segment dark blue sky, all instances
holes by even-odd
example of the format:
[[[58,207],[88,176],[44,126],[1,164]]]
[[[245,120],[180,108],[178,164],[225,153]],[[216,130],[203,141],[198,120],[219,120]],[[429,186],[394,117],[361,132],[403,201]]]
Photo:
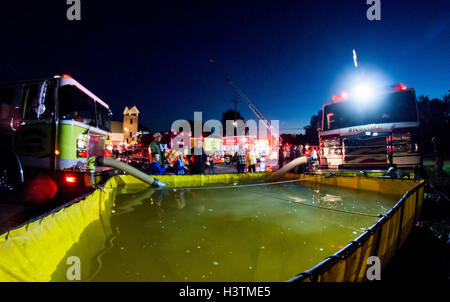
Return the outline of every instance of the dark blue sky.
[[[352,60],[352,48],[357,49],[360,59],[361,73],[368,76],[374,74],[388,82],[401,82],[416,89],[417,94],[440,97],[450,89],[450,1],[381,0],[381,21],[368,21],[365,14],[368,7],[365,0],[332,1],[264,1],[260,0],[248,1],[173,1],[169,0],[131,1],[82,0],[82,21],[70,21],[66,19],[66,0],[47,0],[0,4],[0,81],[50,76],[57,74],[68,73],[109,104],[116,120],[120,120],[124,106],[136,105],[141,112],[140,122],[155,130],[168,129],[174,119],[193,119],[193,111],[203,111],[204,120],[215,118],[220,119],[222,112],[233,107],[234,92],[212,68],[208,59],[214,58],[226,74],[245,91],[248,96],[268,119],[279,119],[282,129],[302,128],[332,95],[344,90],[355,71]],[[238,108],[246,119],[256,118],[241,101]]]

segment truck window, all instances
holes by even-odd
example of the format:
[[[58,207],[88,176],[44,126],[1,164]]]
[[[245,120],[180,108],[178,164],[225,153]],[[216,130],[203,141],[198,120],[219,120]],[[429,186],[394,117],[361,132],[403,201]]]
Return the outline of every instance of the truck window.
[[[73,85],[65,85],[59,88],[59,105],[60,119],[65,120],[72,120],[80,122],[90,126],[96,126],[95,111],[95,102],[93,99]]]
[[[49,82],[44,88],[43,83],[34,83],[36,84],[18,85],[0,88],[1,119],[9,119],[14,115],[14,120],[45,120],[52,119],[54,111],[53,87]],[[38,103],[41,99],[41,104]]]
[[[109,109],[105,108],[105,107],[98,103],[96,103],[97,121],[98,128],[109,132],[111,131],[110,126],[111,113]]]
[[[38,84],[26,85],[23,88],[23,120],[48,120],[53,118],[54,107],[53,92],[53,86],[47,83],[45,87],[42,82]],[[40,98],[41,100],[41,104],[39,104]]]

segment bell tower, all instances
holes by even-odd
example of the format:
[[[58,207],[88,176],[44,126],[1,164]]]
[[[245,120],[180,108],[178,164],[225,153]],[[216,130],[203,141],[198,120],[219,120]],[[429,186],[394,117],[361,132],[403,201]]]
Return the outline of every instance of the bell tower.
[[[123,113],[124,117],[123,118],[123,129],[124,139],[128,144],[132,142],[138,130],[138,118],[139,112],[135,105],[130,109],[126,106]]]

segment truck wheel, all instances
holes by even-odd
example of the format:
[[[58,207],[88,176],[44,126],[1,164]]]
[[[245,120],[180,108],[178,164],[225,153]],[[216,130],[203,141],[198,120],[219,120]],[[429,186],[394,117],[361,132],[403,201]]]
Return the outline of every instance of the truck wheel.
[[[0,150],[0,194],[5,201],[11,198],[16,194],[18,190],[20,185],[24,182],[23,172],[21,163],[19,159],[13,150],[8,147]]]

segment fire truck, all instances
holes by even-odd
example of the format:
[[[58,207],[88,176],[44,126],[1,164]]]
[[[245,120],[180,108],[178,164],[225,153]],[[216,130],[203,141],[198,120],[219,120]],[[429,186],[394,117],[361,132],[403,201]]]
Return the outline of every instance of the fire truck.
[[[223,158],[225,164],[231,164],[233,158],[241,145],[245,151],[249,151],[249,150],[254,147],[259,157],[262,158],[268,157],[271,153],[270,144],[269,140],[265,139],[259,139],[255,136],[230,136],[222,138],[222,145],[221,149]]]
[[[260,157],[267,157],[272,154],[270,142],[268,139],[259,139],[255,136],[228,136],[220,138],[210,137],[193,138],[191,132],[182,132],[172,131],[171,140],[171,148],[183,149],[184,154],[188,154],[191,148],[197,145],[196,142],[201,140],[204,151],[209,155],[214,154],[215,158],[214,159],[216,163],[222,162],[226,164],[231,164],[234,156],[241,146],[243,147],[245,151],[249,151],[253,146]]]
[[[381,89],[373,90],[369,93],[353,95],[345,92],[333,97],[333,102],[323,105],[322,125],[319,134],[320,150],[319,169],[387,169],[391,167],[408,170],[418,169],[422,164],[422,158],[419,143],[419,121],[418,106],[414,89],[401,84],[397,84]]]
[[[112,150],[110,124],[111,112],[108,105],[79,83],[69,75],[61,75],[42,79],[0,84],[0,138],[3,147],[0,153],[0,189],[1,193],[17,191],[20,185],[28,179],[33,179],[38,175],[50,177],[53,181],[55,191],[71,190],[79,187],[89,187],[96,184],[106,177],[112,169],[107,167],[96,167],[90,164],[88,158],[98,156],[110,157]]]

